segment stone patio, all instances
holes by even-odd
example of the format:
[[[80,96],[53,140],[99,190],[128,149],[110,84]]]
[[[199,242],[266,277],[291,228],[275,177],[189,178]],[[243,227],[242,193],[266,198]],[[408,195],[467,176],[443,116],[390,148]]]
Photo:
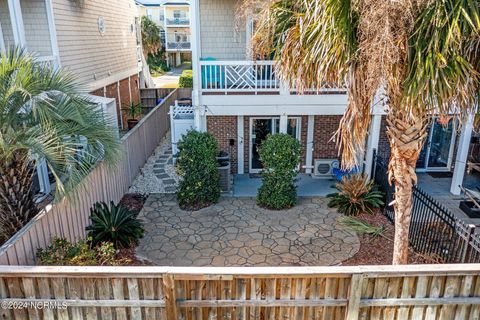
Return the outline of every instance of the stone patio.
[[[174,194],[152,194],[148,199],[140,216],[144,221],[146,233],[137,250],[138,255],[147,259],[157,265],[171,266],[301,266],[336,265],[354,255],[359,249],[359,240],[356,234],[342,226],[338,221],[341,216],[335,211],[327,207],[325,198],[301,198],[297,207],[283,211],[270,211],[257,207],[253,198],[240,198],[224,197],[214,206],[195,212],[184,211],[179,208]]]

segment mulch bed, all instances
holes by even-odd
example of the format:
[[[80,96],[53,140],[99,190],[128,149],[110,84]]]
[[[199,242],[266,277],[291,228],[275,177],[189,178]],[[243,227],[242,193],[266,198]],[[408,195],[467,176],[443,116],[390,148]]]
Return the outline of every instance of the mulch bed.
[[[383,236],[373,237],[369,235],[359,235],[360,243],[360,249],[358,253],[351,258],[341,263],[346,266],[365,265],[392,265],[394,230],[394,225],[388,220],[389,219],[378,211],[375,215],[363,214],[356,217],[361,220],[377,227],[381,227],[384,229]],[[417,253],[411,251],[409,255],[409,264],[424,264],[437,263],[434,260]]]
[[[139,214],[142,209],[147,198],[146,196],[140,194],[132,193],[128,193],[130,194],[125,194],[121,200],[120,199],[120,204],[128,209],[133,212]]]

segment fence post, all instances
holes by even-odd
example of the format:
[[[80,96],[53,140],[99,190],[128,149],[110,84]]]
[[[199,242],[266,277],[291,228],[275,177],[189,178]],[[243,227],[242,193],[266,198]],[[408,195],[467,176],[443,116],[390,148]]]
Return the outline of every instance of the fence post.
[[[362,291],[364,275],[362,274],[353,274],[350,283],[350,287],[345,320],[358,320],[359,317],[360,303]]]
[[[169,274],[163,274],[162,278],[164,290],[165,308],[166,314],[166,320],[178,320],[177,316],[178,312],[177,313],[176,296],[176,292],[175,283],[173,275]]]
[[[473,248],[472,249],[471,242],[472,238],[475,231],[476,227],[474,224],[470,224],[466,227],[468,227],[468,233],[465,240],[466,242],[466,246],[464,250],[463,249],[463,254],[461,259],[461,263],[465,263],[467,260],[469,255],[470,255]]]

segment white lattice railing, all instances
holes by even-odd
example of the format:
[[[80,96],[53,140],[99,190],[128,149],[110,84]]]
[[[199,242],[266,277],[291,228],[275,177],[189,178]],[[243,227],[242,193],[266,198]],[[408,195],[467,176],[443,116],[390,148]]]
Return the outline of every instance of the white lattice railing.
[[[295,88],[287,88],[282,85],[277,76],[277,69],[275,61],[219,61],[214,60],[210,61],[200,61],[201,77],[201,88],[203,93],[223,93],[227,94],[232,93],[257,94],[257,93],[272,94],[279,94],[283,93],[290,94],[296,94]],[[305,94],[323,94],[327,92],[342,92],[346,90],[328,86],[319,90],[309,90]]]

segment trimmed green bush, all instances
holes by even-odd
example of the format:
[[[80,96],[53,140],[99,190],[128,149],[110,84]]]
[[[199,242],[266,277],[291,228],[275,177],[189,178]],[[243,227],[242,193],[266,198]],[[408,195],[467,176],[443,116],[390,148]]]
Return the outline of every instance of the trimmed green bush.
[[[108,205],[102,202],[103,203],[96,203],[91,209],[90,218],[92,222],[91,226],[87,227],[88,234],[92,239],[93,244],[97,245],[102,242],[110,242],[114,244],[116,248],[127,248],[138,243],[138,240],[143,237],[144,231],[141,221],[137,218],[138,214],[131,211],[121,205],[116,205],[112,202]]]
[[[218,165],[216,158],[218,154],[218,144],[215,138],[210,134],[205,132],[189,131],[178,143],[179,152],[177,156],[177,169],[181,179],[178,190],[177,196],[180,207],[184,209],[195,210],[205,207],[217,202],[220,196]]]
[[[182,88],[193,88],[193,75],[192,70],[184,70],[181,75],[179,79],[179,87]]]
[[[264,165],[264,169],[262,173],[262,185],[257,194],[257,204],[262,207],[275,210],[279,210],[293,207],[297,202],[297,192],[295,184],[295,178],[298,174],[297,167],[300,162],[301,153],[302,149],[299,141],[288,134],[277,134],[273,135],[269,135],[260,147],[259,151],[260,159]]]

